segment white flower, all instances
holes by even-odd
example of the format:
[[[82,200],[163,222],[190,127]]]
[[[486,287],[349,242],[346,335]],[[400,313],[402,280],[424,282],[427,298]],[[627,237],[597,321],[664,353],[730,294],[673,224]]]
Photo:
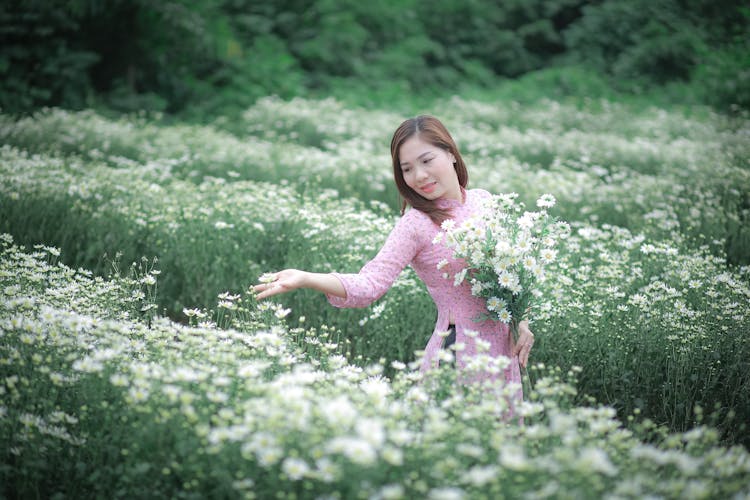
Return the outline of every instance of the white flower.
[[[74,362],[72,367],[74,370],[89,373],[94,373],[99,372],[103,370],[103,364],[96,360],[91,357],[85,357],[85,358],[78,360]]]
[[[470,259],[472,264],[476,266],[478,266],[482,264],[484,260],[484,254],[482,250],[480,249],[474,249],[471,253]]]
[[[478,337],[475,341],[476,352],[480,353],[485,352],[489,352],[491,346],[490,342],[479,338]]]
[[[149,274],[141,278],[140,282],[148,286],[152,286],[156,284],[156,280],[155,277],[150,274]]]
[[[359,384],[364,393],[368,395],[373,401],[383,405],[386,401],[388,396],[391,392],[391,386],[386,380],[380,377],[370,377]],[[397,361],[393,361],[392,365],[395,369]],[[401,365],[405,367],[402,362]]]
[[[383,486],[380,490],[378,494],[375,498],[386,500],[398,500],[404,498],[404,489],[402,485],[398,484],[388,484]]]
[[[321,411],[325,417],[334,428],[347,427],[353,423],[358,414],[356,409],[345,396],[341,396],[322,404]]]
[[[450,363],[454,361],[454,355],[449,351],[445,349],[440,349],[437,354],[437,357],[438,361],[446,363]]]
[[[385,430],[381,422],[372,418],[365,418],[357,421],[355,427],[358,435],[363,439],[375,447],[381,447],[385,439]]]
[[[258,461],[261,465],[265,467],[269,467],[275,465],[280,460],[283,455],[283,449],[276,447],[269,447],[267,448],[263,448],[257,451],[256,454]]]
[[[278,319],[282,319],[288,315],[291,311],[291,309],[287,308],[280,307],[275,310],[274,314]]]
[[[499,475],[496,466],[473,466],[467,473],[467,479],[473,486],[481,487],[490,482]]]
[[[515,470],[522,470],[528,467],[528,462],[524,449],[516,445],[507,444],[501,449],[500,456],[500,463],[505,467]]]
[[[530,212],[526,212],[526,213],[516,221],[519,227],[525,230],[531,229],[534,224],[534,218]]]
[[[486,306],[489,310],[493,311],[504,308],[506,306],[505,301],[497,297],[493,296],[487,300]]]
[[[465,496],[465,492],[459,488],[453,487],[446,487],[442,488],[438,488],[430,490],[427,498],[430,500],[462,500]]]
[[[536,259],[532,256],[526,256],[522,261],[523,267],[527,270],[531,270],[535,265],[536,267]]]
[[[362,439],[351,437],[335,437],[329,444],[327,448],[328,452],[333,453],[340,453],[353,462],[362,465],[370,465],[375,462],[377,455],[375,449],[370,443]]]
[[[612,463],[605,451],[594,447],[586,447],[581,453],[578,459],[578,465],[582,471],[587,472],[593,470],[609,476],[613,476],[617,474],[618,470]]]
[[[402,362],[397,360],[393,360],[391,363],[391,367],[395,369],[395,370],[402,371],[406,369],[406,364]]]
[[[142,387],[135,386],[130,388],[128,395],[131,402],[136,403],[143,402],[147,400],[149,396],[148,390]]]
[[[556,201],[555,197],[551,194],[543,194],[537,201],[536,203],[539,208],[550,208],[555,205]]]
[[[129,382],[128,378],[124,375],[122,374],[116,373],[110,376],[110,383],[114,386],[119,387],[123,387],[128,386]]]
[[[543,267],[537,263],[536,263],[529,269],[536,279],[543,281],[545,278]]]
[[[456,245],[455,249],[455,253],[457,256],[462,257],[467,255],[469,250],[469,246],[468,242],[464,240],[465,241],[461,241]]]
[[[398,466],[403,465],[403,453],[400,449],[393,446],[385,446],[381,453],[382,457],[385,461],[391,465]]]
[[[511,245],[510,244],[507,240],[503,239],[498,241],[497,242],[495,246],[495,254],[499,256],[500,255],[504,255],[510,253],[511,249]]]
[[[302,459],[291,457],[287,457],[282,464],[282,470],[288,477],[294,481],[302,479],[309,471],[310,469],[307,463]]]
[[[466,276],[468,270],[469,269],[465,268],[460,271],[460,272],[455,274],[454,279],[454,286],[459,286],[464,280]]]
[[[510,313],[511,312],[506,309],[502,309],[502,310],[498,312],[498,319],[502,322],[508,324],[512,318]]]
[[[501,259],[494,263],[494,269],[495,273],[499,275],[500,274],[508,270],[511,264],[510,263],[509,259]]]
[[[448,264],[448,260],[447,259],[443,259],[437,264],[436,268],[439,270],[446,266]]]
[[[516,243],[516,254],[522,255],[532,250],[532,242],[531,238],[527,236],[522,236]]]
[[[451,349],[457,352],[465,350],[466,346],[467,345],[463,342],[456,342],[450,346],[450,350]]]
[[[447,219],[442,222],[441,227],[443,230],[448,231],[452,230],[455,226],[455,221],[452,219]]]
[[[498,276],[498,284],[503,287],[509,289],[517,285],[518,281],[518,277],[514,274],[506,271],[502,273]]]
[[[554,261],[557,255],[557,251],[553,249],[549,248],[544,248],[540,253],[540,259],[544,264],[548,264]]]
[[[335,463],[328,458],[324,457],[319,459],[315,461],[316,468],[315,475],[320,479],[325,482],[333,482],[339,474],[339,470]]]
[[[186,316],[190,318],[192,317],[196,317],[200,319],[206,317],[206,313],[203,312],[199,309],[195,308],[193,309],[185,308],[184,307],[183,312]]]
[[[236,310],[238,307],[234,302],[226,300],[222,300],[218,302],[217,307],[222,308],[229,310]]]
[[[643,244],[640,249],[642,253],[647,254],[649,254],[657,252],[657,248],[652,244]]]

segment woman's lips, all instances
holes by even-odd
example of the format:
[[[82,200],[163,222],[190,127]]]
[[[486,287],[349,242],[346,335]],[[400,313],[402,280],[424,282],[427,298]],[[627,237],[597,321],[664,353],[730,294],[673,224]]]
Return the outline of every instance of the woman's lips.
[[[436,186],[436,182],[433,182],[420,187],[420,191],[421,190],[426,193],[430,193],[433,192]]]

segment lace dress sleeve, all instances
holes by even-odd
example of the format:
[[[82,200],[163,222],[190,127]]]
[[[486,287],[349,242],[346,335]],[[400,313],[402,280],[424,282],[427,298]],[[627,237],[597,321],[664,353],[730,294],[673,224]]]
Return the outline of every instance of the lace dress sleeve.
[[[401,272],[412,260],[419,250],[420,242],[418,235],[418,225],[426,223],[430,220],[422,221],[415,209],[410,209],[397,223],[389,235],[384,245],[375,257],[370,261],[356,274],[331,273],[341,281],[347,296],[343,298],[328,294],[326,296],[329,302],[334,306],[344,308],[365,307],[382,296],[390,287]]]

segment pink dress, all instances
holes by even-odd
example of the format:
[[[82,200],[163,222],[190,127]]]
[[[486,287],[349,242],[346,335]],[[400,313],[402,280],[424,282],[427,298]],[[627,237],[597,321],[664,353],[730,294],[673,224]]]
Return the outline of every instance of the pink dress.
[[[397,223],[379,253],[356,274],[333,273],[341,282],[346,291],[346,299],[327,294],[328,302],[337,307],[366,307],[384,294],[407,265],[411,265],[417,274],[424,282],[437,307],[438,316],[432,335],[426,346],[422,366],[422,371],[438,364],[437,355],[445,339],[437,333],[448,330],[451,315],[456,328],[456,343],[464,343],[465,349],[456,353],[456,363],[458,367],[464,366],[468,358],[477,352],[474,338],[464,334],[469,330],[477,332],[479,338],[490,343],[490,356],[504,355],[512,359],[510,365],[500,374],[483,374],[480,379],[495,379],[502,376],[507,381],[521,383],[518,357],[511,357],[510,348],[509,329],[507,325],[490,320],[479,322],[472,320],[486,311],[484,299],[471,295],[470,285],[466,281],[455,287],[453,276],[464,267],[464,261],[452,258],[452,251],[442,243],[432,243],[440,229],[424,212],[410,208]],[[482,189],[462,190],[464,203],[454,200],[437,200],[438,206],[451,209],[453,219],[458,224],[481,210],[481,200],[491,195]],[[449,263],[440,269],[436,267],[444,258]]]

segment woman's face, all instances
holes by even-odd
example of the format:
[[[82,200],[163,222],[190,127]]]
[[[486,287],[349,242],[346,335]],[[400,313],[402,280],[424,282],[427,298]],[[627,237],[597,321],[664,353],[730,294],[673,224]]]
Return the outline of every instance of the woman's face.
[[[417,134],[408,139],[400,146],[399,153],[400,165],[405,183],[418,194],[430,200],[446,199],[463,200],[458,179],[454,166],[455,158],[451,153],[439,147],[424,141]]]

